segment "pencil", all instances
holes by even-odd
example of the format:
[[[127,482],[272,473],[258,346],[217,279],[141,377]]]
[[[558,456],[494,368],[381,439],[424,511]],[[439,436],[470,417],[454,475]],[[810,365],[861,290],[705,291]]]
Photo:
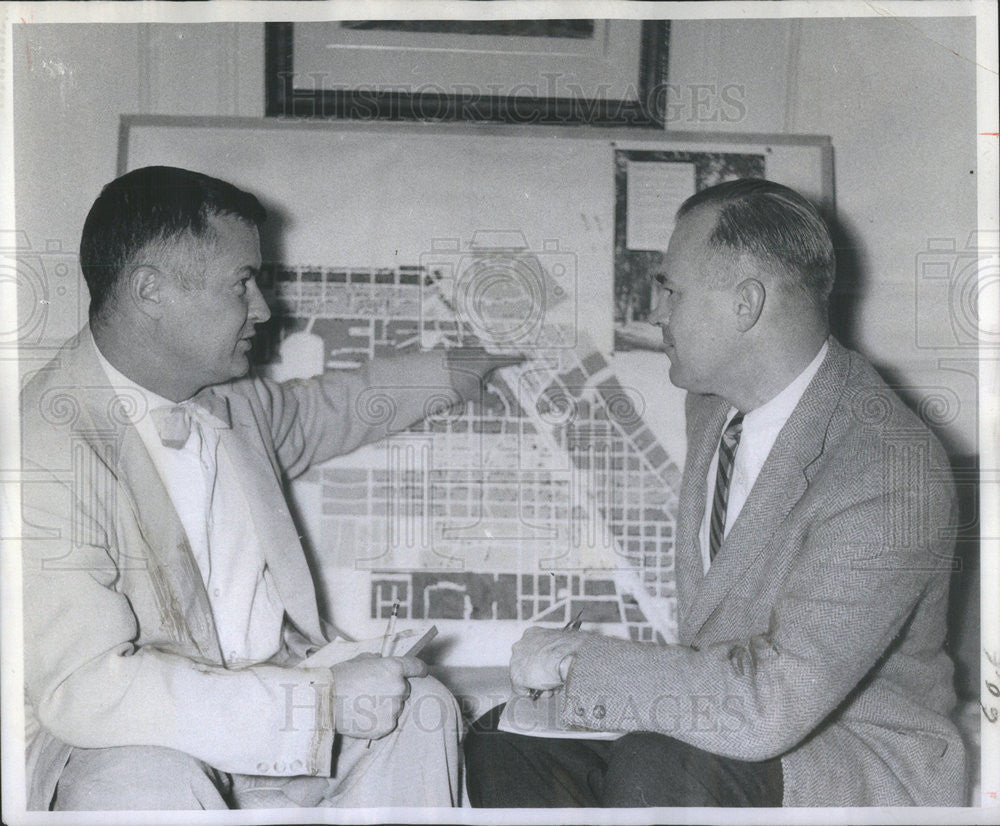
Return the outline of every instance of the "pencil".
[[[582,617],[583,609],[580,609],[574,618],[567,623],[562,630],[579,630],[582,624]],[[543,690],[541,689],[531,689],[529,693],[530,699],[534,702],[540,698]]]
[[[394,634],[395,625],[400,605],[397,599],[393,605],[386,629],[382,639],[379,656],[383,658],[387,655],[389,647],[389,643]],[[370,748],[372,741],[370,738],[365,749]]]
[[[394,634],[395,624],[400,605],[397,599],[394,603],[380,649],[380,657],[387,656],[389,643]]]

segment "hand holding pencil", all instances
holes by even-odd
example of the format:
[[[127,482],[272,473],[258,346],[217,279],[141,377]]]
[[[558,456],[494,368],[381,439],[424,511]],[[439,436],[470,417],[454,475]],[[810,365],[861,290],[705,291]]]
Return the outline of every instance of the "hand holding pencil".
[[[561,630],[532,627],[526,630],[521,640],[513,645],[510,667],[511,682],[515,693],[529,696],[534,700],[541,696],[543,692],[557,688],[563,684],[565,677],[559,667],[584,644],[588,635],[578,631],[582,622],[581,611]]]
[[[382,639],[379,656],[381,658],[385,658],[389,652],[389,648],[395,632],[395,625],[400,605],[397,599],[393,605],[387,627]],[[369,739],[365,748],[370,748],[373,739]]]
[[[576,631],[582,626],[582,617],[583,609],[581,609],[572,620],[565,625],[563,629],[564,631],[569,630]],[[533,702],[538,700],[541,696],[543,692],[543,689],[532,688],[528,694]]]
[[[394,730],[410,689],[408,679],[425,676],[427,672],[426,664],[415,656],[378,656],[368,653],[331,666],[333,689],[333,714],[335,730],[342,736],[370,740],[379,739]],[[389,653],[394,631],[390,626],[382,640],[382,650]],[[394,625],[392,617],[389,626]]]

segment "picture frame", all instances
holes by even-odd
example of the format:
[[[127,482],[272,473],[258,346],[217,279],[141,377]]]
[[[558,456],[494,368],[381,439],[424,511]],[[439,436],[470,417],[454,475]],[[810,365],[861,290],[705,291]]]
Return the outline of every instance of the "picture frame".
[[[502,124],[621,126],[662,129],[665,124],[670,23],[665,20],[545,20],[537,21],[346,21],[303,24],[276,22],[265,25],[265,116],[280,118],[338,118],[372,120],[459,121]],[[486,29],[483,24],[502,24],[505,34]]]

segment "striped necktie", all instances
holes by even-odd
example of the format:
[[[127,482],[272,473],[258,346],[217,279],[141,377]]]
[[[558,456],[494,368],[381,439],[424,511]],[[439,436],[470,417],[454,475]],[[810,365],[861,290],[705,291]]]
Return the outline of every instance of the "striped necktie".
[[[718,463],[709,532],[709,554],[710,562],[714,559],[722,544],[724,537],[729,490],[735,456],[739,443],[742,430],[743,413],[736,414],[726,428],[720,442]]]

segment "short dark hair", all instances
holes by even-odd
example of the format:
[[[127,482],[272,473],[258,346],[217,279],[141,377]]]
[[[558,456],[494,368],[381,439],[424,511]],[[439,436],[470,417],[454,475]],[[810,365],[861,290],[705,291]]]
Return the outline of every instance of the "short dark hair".
[[[90,209],[83,228],[79,262],[91,296],[89,315],[92,322],[105,311],[119,281],[137,256],[152,244],[163,243],[188,231],[199,239],[208,238],[210,215],[231,215],[259,227],[266,220],[266,211],[255,196],[229,183],[194,171],[169,166],[149,166],[129,172],[106,185]]]
[[[836,265],[833,245],[828,228],[813,204],[791,188],[763,179],[739,179],[709,187],[688,198],[677,211],[678,219],[703,206],[717,208],[716,225],[709,239],[709,248],[736,256],[748,254],[777,272],[787,286],[804,290],[818,308],[825,309],[834,283]]]

